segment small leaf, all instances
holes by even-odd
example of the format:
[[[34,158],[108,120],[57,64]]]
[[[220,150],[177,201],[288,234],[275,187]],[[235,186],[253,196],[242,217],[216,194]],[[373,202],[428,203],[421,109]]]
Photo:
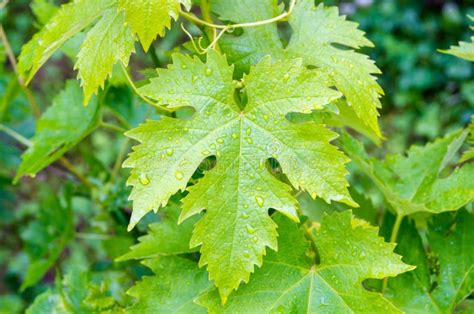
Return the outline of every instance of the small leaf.
[[[19,167],[15,180],[16,182],[21,177],[25,175],[34,176],[38,172],[58,159],[93,131],[98,126],[100,118],[100,110],[97,100],[92,100],[86,109],[83,105],[83,96],[78,84],[74,81],[67,81],[65,89],[53,100],[53,104],[43,115],[38,121],[35,134],[32,140],[32,145],[22,156],[22,161]]]

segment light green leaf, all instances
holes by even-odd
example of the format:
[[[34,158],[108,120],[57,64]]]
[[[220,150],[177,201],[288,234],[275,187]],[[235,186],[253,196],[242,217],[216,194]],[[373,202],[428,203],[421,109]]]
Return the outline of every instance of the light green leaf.
[[[245,106],[236,101],[232,77],[232,67],[228,66],[225,58],[211,51],[206,65],[196,58],[174,55],[172,66],[168,70],[158,69],[159,77],[140,90],[143,94],[171,107],[191,106],[197,111],[190,120],[164,118],[159,121],[150,121],[127,134],[140,142],[123,166],[134,168],[127,183],[134,186],[130,197],[134,203],[130,229],[148,212],[165,205],[171,195],[186,188],[187,182],[203,160],[216,155],[217,163],[196,185],[192,186],[183,201],[184,205],[181,221],[206,209],[204,217],[197,223],[191,242],[192,247],[201,246],[201,266],[208,265],[210,276],[219,288],[224,299],[243,281],[247,282],[255,264],[261,265],[266,246],[276,249],[276,226],[268,215],[268,208],[275,208],[297,221],[296,208],[297,202],[290,193],[290,187],[277,179],[265,168],[265,162],[272,157],[277,159],[292,185],[296,188],[318,196],[329,202],[333,200],[355,205],[347,191],[346,171],[344,165],[348,159],[329,142],[337,136],[323,126],[312,123],[291,124],[284,116],[290,112],[309,112],[322,107],[341,94],[327,87],[327,81],[315,70],[309,70],[301,66],[301,59],[273,63],[269,57],[262,59],[243,79],[245,95],[241,95],[247,102]],[[213,115],[221,119],[210,119]]]
[[[452,213],[445,213],[439,216],[435,216],[428,229],[428,239],[430,250],[426,250],[418,233],[413,225],[404,225],[400,234],[398,252],[403,255],[405,261],[418,267],[413,271],[389,280],[386,296],[396,305],[408,313],[453,313],[457,303],[474,291],[474,232],[474,215],[462,210],[457,213],[455,220],[451,218]]]
[[[357,23],[346,21],[344,16],[339,16],[337,7],[325,7],[322,3],[315,8],[313,0],[299,0],[289,19],[292,35],[288,45],[284,50],[279,37],[276,23],[244,29],[242,34],[236,36],[231,34],[223,36],[219,44],[223,52],[227,54],[231,63],[236,63],[237,73],[245,72],[264,55],[270,55],[277,59],[301,57],[305,65],[317,67],[328,75],[339,91],[343,93],[351,111],[362,121],[375,137],[382,137],[377,120],[378,114],[377,109],[381,107],[379,98],[384,94],[373,75],[381,72],[368,57],[352,50],[367,46],[372,47],[372,43],[364,37],[364,32],[357,29]],[[246,22],[260,20],[276,16],[282,10],[278,8],[276,0],[266,0],[257,2],[250,0],[237,1],[215,0],[213,4],[213,9],[224,21]],[[334,45],[343,46],[350,49],[339,48]]]
[[[200,269],[196,263],[180,257],[172,256],[144,260],[143,264],[150,268],[156,275],[152,277],[145,277],[135,286],[128,291],[129,294],[137,299],[136,303],[127,309],[125,313],[206,313],[205,309],[193,303],[195,297],[211,287],[211,283],[207,280],[207,274],[205,270]]]
[[[119,4],[119,8],[125,11],[126,21],[131,27],[134,34],[137,34],[145,51],[148,51],[151,44],[155,40],[158,34],[161,38],[163,36],[166,28],[170,28],[171,24],[171,17],[176,20],[179,16],[180,9],[180,5],[184,4],[189,11],[191,4],[189,0],[120,0]]]
[[[343,313],[397,313],[401,312],[380,294],[365,290],[361,282],[368,278],[381,278],[398,275],[413,268],[402,263],[399,256],[393,253],[394,244],[386,243],[377,234],[377,229],[364,222],[351,218],[351,212],[347,211],[324,217],[319,230],[313,235],[321,263],[317,265],[306,253],[311,249],[305,238],[304,232],[286,218],[280,215],[275,218],[280,231],[278,252],[269,252],[261,269],[257,270],[248,284],[242,286],[229,300],[226,306],[221,305],[217,292],[211,291],[197,298],[196,302],[208,308],[210,313],[274,313],[278,312],[289,313],[311,313],[320,312]]]
[[[112,74],[113,65],[120,62],[127,66],[131,54],[135,52],[133,35],[129,26],[125,24],[125,20],[124,13],[115,8],[111,8],[105,12],[99,21],[88,33],[81,47],[75,67],[79,71],[78,78],[82,81],[82,85],[84,90],[84,104],[87,104],[91,96],[97,92],[98,87],[103,88],[105,80]]]
[[[343,149],[365,174],[369,176],[384,195],[387,201],[399,215],[405,216],[418,212],[424,212],[437,213],[456,210],[462,207],[474,199],[474,164],[468,164],[456,169],[448,176],[441,176],[448,163],[454,156],[466,138],[467,132],[454,132],[423,147],[414,146],[409,149],[406,156],[400,155],[388,155],[383,162],[368,157],[361,143],[357,141],[348,134],[344,134],[341,138]]]
[[[454,56],[470,61],[474,61],[474,36],[471,37],[471,42],[464,42],[460,41],[458,46],[451,46],[450,49],[446,50],[439,50],[440,52],[453,55]],[[468,16],[468,18],[472,21],[474,21],[474,16]],[[471,29],[474,29],[474,27],[471,27]]]
[[[103,0],[99,1],[78,0],[63,5],[51,19],[47,23],[41,31],[36,34],[27,44],[23,46],[18,65],[20,73],[26,77],[28,83],[38,70],[52,55],[57,50],[69,39],[91,24],[101,16],[105,10],[111,7],[115,4],[116,0]]]
[[[33,176],[38,172],[61,157],[65,153],[73,147],[94,130],[98,125],[100,117],[100,109],[96,100],[92,100],[86,109],[83,105],[83,96],[79,86],[76,81],[68,81],[64,90],[53,100],[53,104],[43,115],[38,121],[35,134],[32,140],[32,145],[22,156],[22,161],[19,167],[15,180],[16,181],[24,175],[29,175]]]
[[[200,216],[193,217],[178,225],[179,209],[179,205],[171,204],[160,210],[161,218],[160,223],[149,224],[149,231],[147,235],[139,238],[140,243],[131,247],[131,251],[116,260],[121,261],[132,259],[141,259],[165,255],[173,255],[194,252],[198,248],[190,248],[189,243],[191,238],[194,225]]]

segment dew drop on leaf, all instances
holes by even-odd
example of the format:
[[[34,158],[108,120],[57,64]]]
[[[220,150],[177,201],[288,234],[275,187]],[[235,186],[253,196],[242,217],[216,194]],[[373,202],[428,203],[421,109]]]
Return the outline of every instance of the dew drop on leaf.
[[[205,72],[206,74],[206,76],[211,76],[212,74],[212,70],[209,68],[207,68]]]
[[[174,152],[173,149],[169,148],[167,149],[166,150],[166,154],[171,157],[172,156]]]
[[[180,180],[184,179],[182,178],[184,177],[182,172],[178,170],[179,171],[176,171],[175,175],[176,179]]]
[[[255,201],[256,199],[257,205],[261,208],[262,208],[264,204],[264,198],[263,198],[260,196],[255,196]]]
[[[246,228],[248,233],[251,234],[255,233],[256,230],[250,225],[247,225]]]
[[[150,180],[146,174],[142,173],[139,176],[139,182],[143,185],[148,185],[150,182]]]

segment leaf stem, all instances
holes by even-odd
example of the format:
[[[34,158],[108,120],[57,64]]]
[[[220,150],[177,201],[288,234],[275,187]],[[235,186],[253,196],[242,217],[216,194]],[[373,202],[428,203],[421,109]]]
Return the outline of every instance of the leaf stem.
[[[102,121],[101,120],[100,125],[101,127],[117,132],[121,134],[125,133],[127,131],[126,129],[111,123],[106,122]]]
[[[205,22],[210,25],[204,25],[205,27],[205,32],[208,38],[211,42],[215,42],[217,37],[217,32],[215,27],[210,26],[208,26],[213,24],[213,22],[212,18],[210,14],[210,10],[209,1],[207,0],[201,0],[200,3],[201,13]],[[217,45],[217,49],[219,50],[219,48]]]
[[[120,62],[120,65],[126,78],[129,85],[135,93],[136,94],[144,101],[149,104],[155,106],[160,114],[168,115],[169,113],[173,112],[173,111],[165,107],[159,105],[148,98],[142,94],[140,92],[134,83],[127,70],[124,64]]]
[[[0,124],[0,131],[2,131],[4,132],[17,141],[27,147],[29,147],[32,145],[31,141],[26,138],[17,132],[13,130],[2,124]]]
[[[7,36],[5,32],[2,24],[0,24],[0,37],[5,48],[6,53],[10,63],[16,76],[20,86],[25,94],[32,109],[33,115],[34,113],[35,118],[39,118],[41,116],[41,112],[37,103],[32,93],[26,86],[24,82],[19,73],[17,63],[15,56],[13,52]]]
[[[390,243],[396,243],[399,231],[401,224],[402,221],[405,216],[400,214],[397,214],[395,222],[393,226],[390,239]],[[385,277],[383,280],[382,289],[381,291],[383,294],[388,284],[388,277]]]

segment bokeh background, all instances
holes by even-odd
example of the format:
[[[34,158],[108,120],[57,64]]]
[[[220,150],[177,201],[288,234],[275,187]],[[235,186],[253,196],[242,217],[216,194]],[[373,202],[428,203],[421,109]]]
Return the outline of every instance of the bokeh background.
[[[75,179],[60,166],[52,165],[38,175],[35,179],[25,178],[17,186],[11,183],[25,147],[0,131],[0,309],[9,309],[9,313],[20,311],[32,301],[34,297],[52,285],[56,276],[53,269],[39,283],[23,291],[19,287],[32,260],[44,258],[59,234],[63,234],[65,207],[74,212],[71,219],[76,232],[55,266],[64,270],[82,264],[91,264],[98,283],[96,289],[108,289],[115,299],[124,300],[128,297],[122,294],[130,281],[146,271],[138,266],[128,267],[125,273],[118,270],[112,259],[126,252],[135,238],[146,230],[146,222],[131,234],[125,232],[131,205],[127,200],[129,191],[125,186],[126,170],[120,173],[112,182],[108,181],[108,169],[112,168],[117,156],[124,146],[124,137],[109,131],[98,130],[70,152],[67,157],[79,168],[90,176],[98,187],[93,199],[101,199],[101,205],[97,206],[88,193],[74,184]],[[410,0],[358,0],[354,1],[324,1],[329,5],[338,5],[342,13],[358,23],[376,47],[365,50],[382,70],[379,81],[385,92],[380,121],[386,140],[380,148],[372,148],[374,154],[380,155],[404,152],[411,144],[423,144],[454,129],[466,126],[474,112],[474,65],[461,59],[439,53],[436,49],[445,49],[461,40],[468,41],[472,35],[467,15],[474,15],[474,1]],[[22,47],[48,19],[62,1],[44,0],[10,0],[7,6],[0,10],[0,19],[17,57]],[[29,103],[8,62],[4,47],[0,43],[0,123],[29,138],[34,134],[35,122]],[[74,56],[81,38],[70,42],[41,69],[32,82],[31,89],[42,111],[51,104],[51,100],[64,86],[65,81],[77,75],[73,70]],[[124,119],[131,127],[154,115],[126,86],[118,73],[110,82],[106,102],[110,119]],[[155,67],[156,61],[165,66],[175,45],[186,40],[179,28],[175,25],[166,38],[155,43],[155,53],[144,54],[137,45],[137,53],[131,60],[132,71],[136,79],[146,78],[148,73],[142,69]],[[107,288],[102,287],[99,283],[106,282]]]

